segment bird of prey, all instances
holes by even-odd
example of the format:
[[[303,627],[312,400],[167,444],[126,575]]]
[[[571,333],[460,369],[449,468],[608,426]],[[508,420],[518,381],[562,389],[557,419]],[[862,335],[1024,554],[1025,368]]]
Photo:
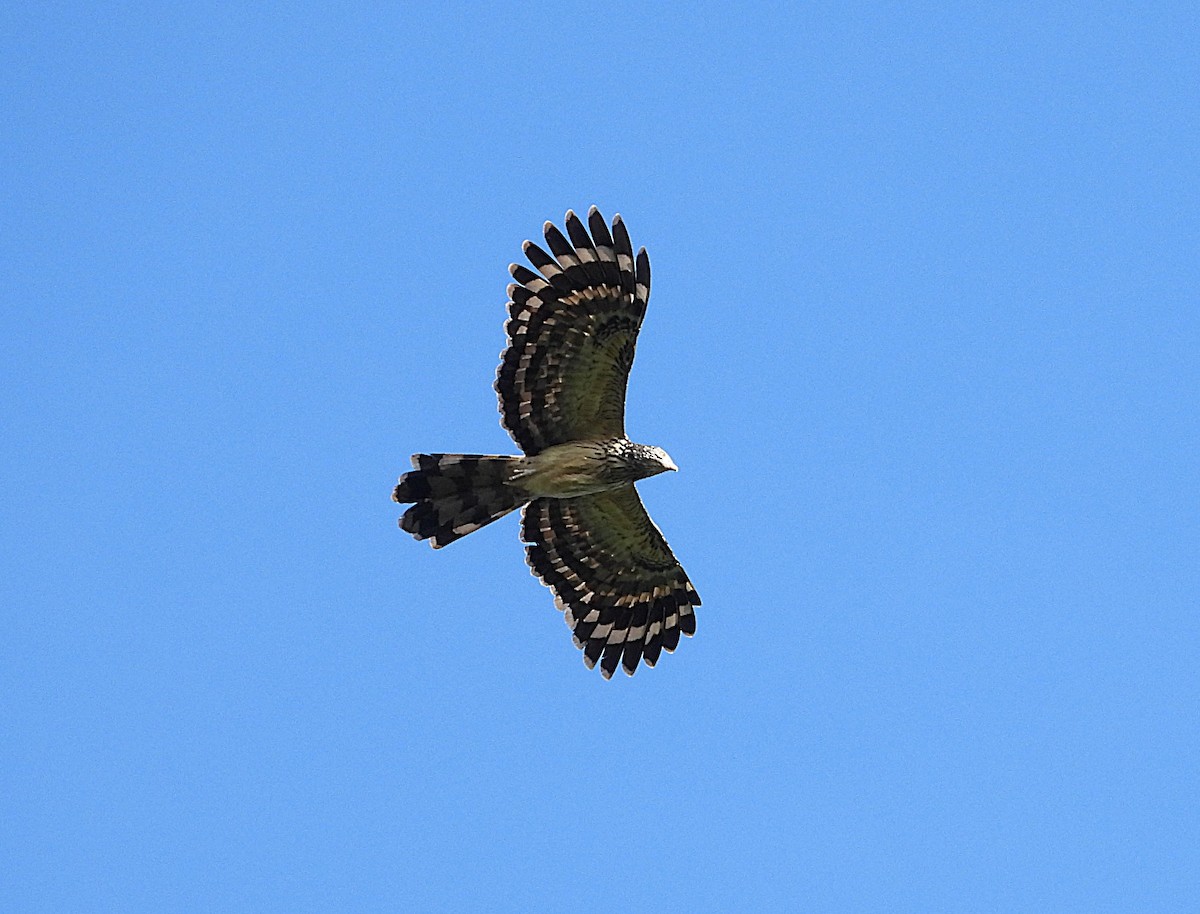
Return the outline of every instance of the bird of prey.
[[[543,226],[548,251],[527,240],[522,247],[533,268],[510,264],[507,341],[495,383],[502,423],[525,455],[416,454],[393,492],[394,502],[411,505],[398,522],[401,528],[438,549],[522,507],[522,530],[530,571],[551,589],[589,669],[598,664],[608,680],[619,665],[632,677],[640,661],[653,668],[663,650],[673,652],[682,636],[695,634],[695,609],[702,601],[640,499],[633,482],[678,468],[663,449],[631,442],[625,435],[624,418],[627,381],[650,290],[650,263],[644,247],[635,256],[625,224],[617,214],[610,229],[595,207],[589,209],[587,227],[573,211],[565,214],[566,236],[549,221]]]

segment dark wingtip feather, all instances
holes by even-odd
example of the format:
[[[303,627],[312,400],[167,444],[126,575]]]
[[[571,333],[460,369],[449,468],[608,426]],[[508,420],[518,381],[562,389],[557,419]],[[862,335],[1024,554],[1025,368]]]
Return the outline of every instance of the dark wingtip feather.
[[[596,207],[592,206],[589,211],[588,216],[588,226],[596,243],[608,247],[612,247],[612,239],[607,225],[602,215]]]
[[[561,268],[554,258],[538,245],[531,241],[526,241],[523,246],[523,251],[531,263],[543,276],[548,278],[560,273]]]
[[[610,643],[605,646],[602,654],[601,665],[601,671],[605,679],[610,679],[620,662],[624,649],[624,643],[620,643],[614,644]]]
[[[542,279],[540,275],[535,273],[525,266],[520,264],[511,264],[509,270],[510,274],[516,282],[528,288],[531,284],[535,284]]]
[[[621,286],[627,294],[635,294],[636,281],[632,262],[634,258],[631,242],[628,232],[619,214],[613,220],[612,233],[614,253],[618,260]],[[622,259],[627,261],[622,263]]]
[[[647,251],[645,247],[642,247],[637,251],[635,272],[637,284],[646,286],[648,291],[650,284],[650,265]]]
[[[643,661],[649,668],[655,668],[660,655],[662,646],[661,631],[646,643],[643,652]]]
[[[545,231],[545,236],[547,243],[563,268],[570,266],[577,260],[573,246],[556,226],[547,221]]]
[[[674,652],[678,645],[681,632],[677,622],[676,626],[665,632],[663,638],[663,649],[670,653]]]
[[[600,659],[602,653],[605,647],[605,641],[598,639],[590,640],[584,650],[584,661],[586,666],[590,669],[594,668],[596,664]]]
[[[593,241],[582,221],[572,212],[568,211],[565,223],[570,240],[578,255],[581,250],[586,252],[593,250]]]
[[[650,292],[650,266],[647,250],[643,247],[638,250],[636,258],[634,281],[635,286],[634,292],[640,311],[644,314],[647,305]]]
[[[625,673],[632,678],[643,655],[644,649],[644,641],[640,639],[635,642],[626,642],[622,656],[622,667]]]
[[[694,635],[696,631],[696,618],[694,612],[689,612],[685,615],[681,616],[680,621],[680,628],[683,634],[690,637]]]
[[[566,229],[575,258],[582,267],[589,283],[599,286],[606,283],[606,272],[592,237],[583,223],[573,211],[568,210],[565,222]]]

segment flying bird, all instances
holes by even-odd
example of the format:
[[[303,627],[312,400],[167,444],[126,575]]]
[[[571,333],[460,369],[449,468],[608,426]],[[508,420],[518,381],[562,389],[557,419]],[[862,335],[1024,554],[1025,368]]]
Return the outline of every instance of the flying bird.
[[[610,229],[596,208],[589,209],[587,227],[573,211],[565,214],[566,236],[549,221],[543,226],[548,251],[527,240],[522,249],[534,268],[510,264],[507,341],[495,383],[502,423],[525,456],[430,453],[412,455],[413,470],[401,476],[392,499],[409,507],[398,522],[401,528],[438,549],[522,507],[522,536],[531,572],[551,589],[589,669],[598,663],[605,680],[620,666],[632,676],[641,661],[653,668],[663,651],[674,652],[681,635],[693,636],[699,596],[641,501],[633,483],[678,468],[663,449],[632,442],[625,435],[624,418],[627,382],[650,291],[650,263],[644,247],[634,255],[626,227],[618,214]]]

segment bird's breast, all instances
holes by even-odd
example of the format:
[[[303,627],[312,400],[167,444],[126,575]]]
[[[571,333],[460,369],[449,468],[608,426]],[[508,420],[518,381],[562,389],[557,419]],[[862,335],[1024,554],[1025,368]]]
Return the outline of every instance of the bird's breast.
[[[603,443],[591,442],[572,442],[551,447],[534,456],[525,458],[514,481],[532,497],[568,498],[591,494],[615,488],[625,484],[625,480],[614,480]]]

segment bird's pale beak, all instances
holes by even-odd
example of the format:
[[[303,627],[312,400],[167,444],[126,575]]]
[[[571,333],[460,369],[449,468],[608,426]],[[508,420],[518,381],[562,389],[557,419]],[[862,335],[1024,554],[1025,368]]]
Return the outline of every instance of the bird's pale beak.
[[[666,469],[672,471],[678,471],[678,468],[671,458],[667,457],[664,463]]]

